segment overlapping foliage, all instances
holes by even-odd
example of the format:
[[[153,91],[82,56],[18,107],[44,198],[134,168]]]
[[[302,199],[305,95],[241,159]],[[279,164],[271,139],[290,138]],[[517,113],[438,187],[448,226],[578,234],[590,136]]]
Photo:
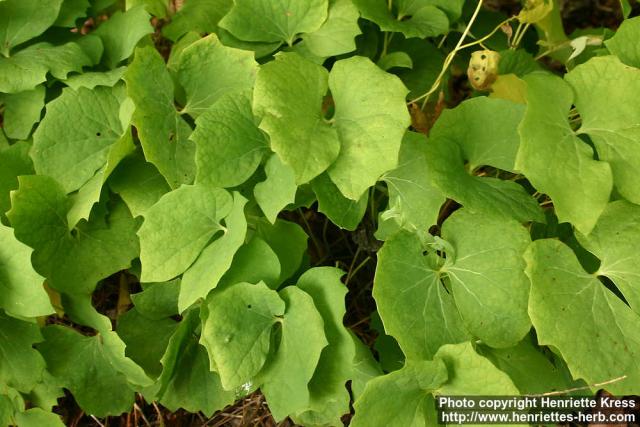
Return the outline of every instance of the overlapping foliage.
[[[601,383],[613,394],[634,394],[640,381],[640,269],[636,247],[640,234],[640,79],[640,18],[627,19],[616,33],[599,31],[566,37],[556,3],[529,0],[518,17],[502,17],[463,0],[187,0],[179,3],[160,0],[0,0],[0,287],[0,425],[39,426],[63,425],[52,409],[67,388],[84,412],[100,418],[129,411],[137,393],[168,408],[211,414],[260,388],[276,421],[288,417],[306,426],[338,426],[353,402],[352,426],[415,426],[435,424],[434,394],[501,395],[540,393]],[[313,266],[307,253],[307,232],[279,214],[303,207],[318,209],[340,228],[355,230],[366,214],[377,224],[376,238],[385,241],[378,255],[373,293],[383,328],[375,356],[344,324],[346,287],[338,268]],[[491,87],[447,110],[449,67],[466,67],[469,50],[500,51],[496,76],[480,66],[472,69]],[[121,281],[116,312],[98,312],[91,297],[105,279]],[[141,284],[142,291],[128,295],[131,281]],[[546,68],[540,59],[551,57],[558,68]]]

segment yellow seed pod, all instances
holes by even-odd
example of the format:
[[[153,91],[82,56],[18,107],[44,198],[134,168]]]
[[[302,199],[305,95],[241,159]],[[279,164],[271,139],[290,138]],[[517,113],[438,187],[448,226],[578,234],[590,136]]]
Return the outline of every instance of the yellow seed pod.
[[[489,50],[480,50],[472,53],[467,73],[470,83],[474,88],[474,89],[482,91],[490,89],[491,85],[496,79],[498,75],[498,67],[500,58],[500,54],[498,52]]]

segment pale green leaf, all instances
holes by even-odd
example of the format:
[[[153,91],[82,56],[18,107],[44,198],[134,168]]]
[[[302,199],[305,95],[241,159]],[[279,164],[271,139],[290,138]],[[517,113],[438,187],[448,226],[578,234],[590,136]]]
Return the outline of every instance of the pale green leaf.
[[[386,71],[392,68],[406,68],[410,69],[413,68],[413,63],[411,58],[406,52],[399,51],[389,53],[382,57],[378,60],[377,65],[382,69]]]
[[[311,184],[313,190],[318,200],[318,211],[324,214],[336,225],[340,227],[351,231],[355,230],[362,219],[366,211],[369,198],[368,192],[363,193],[359,200],[356,201],[346,198],[332,181],[327,173],[323,173],[314,179]]]
[[[583,247],[599,258],[601,262],[597,274],[611,278],[620,290],[631,308],[640,314],[640,254],[636,251],[637,243],[640,238],[640,207],[623,200],[619,200],[608,204],[591,233],[586,236],[578,234],[578,238]]]
[[[372,379],[368,382],[364,392],[354,404],[355,414],[350,425],[354,427],[367,427],[377,425],[383,425],[391,427],[426,427],[429,413],[435,411],[432,393],[446,381],[448,376],[445,364],[440,360],[432,361],[410,361],[402,369],[389,374]]]
[[[128,94],[134,101],[136,108],[133,118],[133,123],[136,128],[147,160],[156,166],[172,188],[178,188],[180,184],[192,182],[195,170],[194,154],[195,150],[195,144],[187,139],[192,130],[185,120],[177,114],[174,105],[174,86],[161,55],[151,46],[137,49],[134,60],[128,68],[125,74]],[[155,79],[149,79],[148,75],[153,75]]]
[[[149,22],[150,16],[145,10],[144,6],[140,5],[124,12],[118,11],[111,16],[108,20],[102,23],[94,33],[101,38],[104,45],[104,61],[109,68],[114,68],[121,61],[131,56],[137,44],[144,36],[153,32],[153,28]]]
[[[105,353],[105,346],[101,341],[100,336],[87,337],[66,327],[56,325],[43,328],[43,334],[46,340],[37,347],[46,360],[48,369],[60,382],[64,387],[70,390],[81,408],[88,413],[100,417],[119,414],[128,411],[134,402],[134,391],[129,387],[126,377],[114,367]]]
[[[99,72],[88,72],[80,74],[75,74],[67,78],[64,82],[66,85],[77,91],[78,91],[80,87],[85,87],[89,89],[92,89],[97,86],[104,86],[113,87],[122,79],[127,67],[122,66],[109,71]]]
[[[470,337],[464,326],[462,318],[455,304],[453,297],[441,283],[440,274],[432,257],[423,255],[425,248],[417,235],[402,231],[386,241],[382,248],[378,253],[378,263],[374,282],[373,293],[386,333],[396,338],[407,358],[414,359],[430,359],[443,344],[466,341]]]
[[[455,253],[447,253],[447,263],[443,269],[449,277],[455,303],[469,332],[490,346],[502,348],[515,345],[526,335],[531,326],[527,310],[530,283],[524,272],[525,264],[523,255],[530,242],[528,230],[515,220],[502,219],[480,214],[474,214],[465,209],[457,211],[445,221],[442,231],[442,237],[451,244]]]
[[[166,194],[154,205],[144,213],[145,220],[138,233],[140,237],[142,272],[141,281],[146,282],[159,282],[169,280],[184,272],[192,264],[214,235],[224,229],[219,221],[231,211],[232,200],[230,195],[224,190],[198,185],[194,186],[185,186]]]
[[[524,187],[515,182],[488,177],[471,176],[464,166],[465,161],[460,147],[446,139],[430,139],[425,148],[427,162],[431,170],[432,183],[447,197],[456,201],[468,209],[478,213],[506,218],[513,218],[521,222],[535,221],[544,222],[544,216],[536,200],[528,194]]]
[[[211,368],[218,371],[224,389],[231,390],[253,380],[265,363],[271,344],[272,327],[281,320],[285,312],[285,303],[276,292],[270,289],[263,283],[253,284],[239,283],[208,295],[202,315],[203,323],[200,343],[206,348],[211,360]]]
[[[487,358],[499,369],[509,375],[509,376],[522,395],[532,395],[564,390],[574,387],[573,383],[569,384],[562,379],[561,368],[554,365],[550,359],[532,342],[532,338],[528,336],[512,348],[496,349],[485,346],[479,346],[476,350],[483,356]]]
[[[526,77],[528,102],[525,116],[519,128],[522,140],[515,167],[523,172],[537,190],[549,195],[554,203],[555,212],[560,222],[569,221],[581,232],[588,233],[592,228],[608,202],[612,187],[612,177],[611,168],[607,164],[593,159],[593,150],[575,134],[568,123],[567,116],[574,99],[571,88],[559,78],[541,74],[531,74]]]
[[[14,55],[8,58],[0,57],[0,92],[15,93],[32,90],[39,84],[45,81],[48,72],[57,79],[66,79],[68,74],[75,71],[80,72],[84,66],[93,65],[95,61],[83,49],[78,43],[70,42],[56,47],[50,43],[42,42],[30,46],[19,51]]]
[[[0,163],[3,167],[0,167],[0,218],[4,218],[6,211],[10,210],[11,204],[9,192],[18,188],[18,181],[17,177],[21,175],[29,175],[33,173],[33,167],[31,158],[29,156],[29,151],[31,146],[28,142],[22,141],[12,145],[5,149],[0,149]]]
[[[320,57],[327,57],[339,55],[354,51],[356,48],[355,37],[361,33],[358,23],[359,13],[357,9],[353,4],[351,0],[330,0],[327,18],[319,29],[315,31],[302,36],[303,42],[309,51]]]
[[[159,382],[161,388],[158,393],[160,403],[173,411],[183,408],[190,412],[204,412],[207,417],[235,401],[235,393],[223,390],[217,373],[209,370],[209,360],[205,349],[198,342],[195,333],[200,323],[197,310],[191,310],[186,313],[174,334],[170,339],[165,353],[162,359],[163,369]]]
[[[205,298],[210,291],[217,286],[219,281],[231,265],[236,252],[244,242],[247,229],[247,224],[243,208],[248,201],[238,193],[234,191],[232,208],[224,220],[223,235],[204,248],[191,267],[184,273],[178,303],[179,309],[181,313],[200,298]]]
[[[49,1],[44,4],[37,0],[5,0],[0,3],[0,54],[8,57],[12,48],[41,34],[55,22],[63,0],[55,0]]]
[[[71,89],[64,89],[63,94],[47,105],[47,113],[34,134],[34,144],[32,155],[36,172],[53,177],[62,185],[67,193],[77,190],[91,178],[106,163],[110,147],[125,133],[119,118],[120,106],[124,95],[120,89],[100,87],[93,90],[81,88],[77,92]],[[75,126],[68,126],[69,121],[73,122]]]
[[[426,231],[437,222],[440,208],[446,199],[439,189],[432,184],[430,168],[427,162],[425,148],[427,142],[425,137],[415,132],[406,132],[400,150],[398,166],[394,169],[384,174],[382,179],[387,185],[389,192],[389,208],[383,215],[395,219],[400,226],[411,231],[415,229]]]
[[[609,51],[620,59],[623,63],[640,69],[640,47],[637,42],[640,36],[640,17],[635,17],[630,19],[624,20],[613,36],[604,42]]]
[[[500,396],[519,395],[519,391],[507,374],[501,371],[488,360],[477,353],[470,342],[456,344],[449,344],[441,347],[433,358],[442,360],[445,364],[449,373],[449,379],[436,390],[437,395],[468,395],[479,395],[484,396],[495,395]]]
[[[21,140],[28,138],[34,125],[40,121],[41,112],[44,106],[45,100],[45,87],[39,86],[33,90],[12,94],[0,95],[0,103],[4,104],[3,123],[3,127],[4,131],[9,138]]]
[[[0,224],[0,240],[2,244],[0,248],[0,295],[0,307],[10,314],[15,316],[34,317],[48,315],[54,312],[46,292],[43,286],[44,278],[34,271],[31,262],[32,249],[18,241],[14,236],[12,229]]]
[[[640,350],[640,316],[631,309],[593,275],[587,274],[582,268],[570,248],[556,240],[539,240],[533,242],[525,256],[527,260],[527,271],[532,283],[529,304],[529,312],[540,344],[552,346],[563,356],[574,379],[582,378],[589,384],[595,384],[626,376],[626,379],[605,386],[610,393],[622,395],[633,393],[640,378],[639,354]]]
[[[266,398],[271,412],[275,420],[279,422],[288,416],[304,409],[309,405],[310,395],[308,385],[314,373],[322,351],[328,344],[324,331],[324,322],[310,295],[296,287],[291,286],[284,289],[279,294],[286,305],[284,317],[281,323],[281,338],[279,346],[264,368],[259,374],[256,381],[262,382],[261,389]]]
[[[295,201],[297,187],[293,170],[288,165],[284,164],[276,154],[272,154],[266,162],[264,167],[266,175],[266,180],[257,184],[254,188],[254,195],[258,204],[268,220],[272,223],[274,223],[280,211],[284,209],[287,205]]]
[[[336,104],[335,126],[341,142],[340,154],[328,171],[332,180],[346,197],[356,200],[386,172],[396,167],[402,138],[410,122],[405,100],[408,91],[398,78],[381,70],[367,58],[353,57],[335,63],[330,74],[329,85]],[[378,105],[384,105],[384,109],[379,109]],[[352,79],[357,75],[358,79]]]
[[[261,42],[285,42],[291,45],[299,33],[310,33],[318,30],[326,19],[328,14],[328,0],[234,0],[234,5],[230,12],[220,21],[219,25],[241,40]]]
[[[517,129],[523,117],[525,109],[523,105],[506,100],[483,97],[476,97],[462,103],[452,110],[445,110],[436,122],[430,132],[430,138],[446,139],[450,143],[459,145],[464,157],[468,162],[467,168],[472,171],[480,166],[491,166],[508,171],[513,171],[520,140]]]
[[[131,294],[131,298],[137,310],[144,316],[150,319],[157,320],[173,316],[179,314],[177,302],[180,288],[180,279],[159,283],[143,284],[143,291],[135,294]]]
[[[283,162],[294,170],[297,184],[304,184],[326,170],[336,159],[340,150],[340,144],[336,130],[327,123],[323,116],[322,103],[328,87],[328,72],[323,68],[293,53],[284,53],[276,56],[275,60],[261,67],[257,76],[253,101],[254,111],[261,120],[260,126],[270,137],[271,149],[276,152]]]
[[[196,163],[197,167],[196,182],[221,187],[232,187],[242,184],[255,172],[269,147],[265,137],[256,124],[251,108],[250,92],[225,94],[209,109],[197,118],[195,130],[190,137],[196,146]]]
[[[318,364],[309,385],[310,398],[308,410],[298,416],[306,419],[322,417],[327,424],[338,424],[341,416],[349,412],[349,394],[346,388],[346,382],[354,377],[354,360],[356,356],[356,349],[352,338],[342,322],[345,315],[345,298],[348,288],[339,280],[345,273],[337,268],[327,267],[320,267],[308,270],[299,278],[297,286],[312,297],[316,308],[321,314],[324,324],[324,331],[328,344],[322,351]]]
[[[183,50],[180,56],[177,72],[178,80],[186,95],[186,103],[182,111],[196,117],[204,112],[218,100],[225,95],[234,92],[249,90],[253,88],[258,65],[255,61],[252,53],[222,45],[214,33],[191,44]]]
[[[165,179],[151,163],[146,163],[141,153],[137,154],[124,159],[112,175],[109,181],[110,188],[122,198],[132,213],[134,217],[142,215],[152,206],[165,194],[170,191],[170,189]]]
[[[59,184],[47,176],[21,176],[19,190],[12,193],[12,208],[8,216],[19,240],[35,249],[32,257],[33,265],[37,272],[47,277],[50,285],[58,291],[81,295],[90,295],[98,281],[130,266],[131,260],[137,257],[139,253],[138,240],[135,233],[139,225],[133,218],[124,204],[115,202],[109,206],[109,215],[105,219],[104,212],[98,212],[85,223],[81,223],[71,234],[66,220],[69,202]]]
[[[449,27],[449,21],[446,14],[435,6],[429,5],[425,5],[412,11],[411,16],[406,19],[401,19],[405,16],[396,16],[389,10],[387,1],[383,0],[353,0],[355,4],[359,9],[363,17],[377,24],[382,31],[395,32],[400,32],[408,38],[415,37],[423,38],[435,36],[446,33]]]
[[[235,254],[231,265],[220,281],[219,286],[226,286],[241,282],[256,283],[262,281],[272,289],[276,289],[280,283],[280,262],[277,255],[266,242],[256,235],[251,240],[251,241],[241,246]]]
[[[45,368],[45,362],[42,357],[32,346],[36,343],[41,342],[43,338],[37,324],[23,321],[8,316],[0,311],[0,383],[3,384],[3,390],[6,386],[14,388],[22,392],[29,393],[41,379]]]
[[[299,267],[302,261],[303,255],[306,253],[308,236],[305,232],[299,225],[295,223],[277,219],[275,223],[271,224],[266,221],[261,221],[256,224],[256,234],[266,242],[277,255],[280,262],[281,270],[279,281],[281,283],[293,275]]]
[[[640,177],[640,125],[637,118],[640,113],[640,108],[635,101],[640,97],[640,70],[624,65],[616,57],[594,57],[586,63],[579,66],[566,75],[566,80],[572,87],[576,94],[574,103],[580,114],[582,123],[576,134],[587,134],[595,146],[599,159],[606,162],[610,165],[616,190],[624,197],[633,203],[640,203],[640,190],[637,184]],[[586,233],[589,230],[580,230]]]
[[[45,411],[39,408],[32,408],[23,412],[14,414],[16,422],[19,427],[39,427],[43,426],[52,427],[65,427],[59,415],[55,413]]]

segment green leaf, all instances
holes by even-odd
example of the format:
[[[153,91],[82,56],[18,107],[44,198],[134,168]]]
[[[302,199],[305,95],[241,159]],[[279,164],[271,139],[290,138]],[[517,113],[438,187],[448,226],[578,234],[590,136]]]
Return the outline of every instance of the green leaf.
[[[374,282],[373,293],[386,333],[396,338],[405,355],[410,359],[430,359],[443,344],[466,341],[470,337],[464,326],[462,318],[456,306],[452,295],[445,288],[440,279],[440,274],[432,256],[423,256],[425,249],[417,235],[402,231],[387,240],[378,254],[378,263]]]
[[[430,139],[425,148],[427,162],[431,170],[432,182],[445,196],[454,200],[471,210],[478,213],[506,218],[512,218],[522,222],[534,221],[543,222],[543,214],[535,199],[529,195],[523,187],[515,182],[489,177],[482,177],[470,175],[464,166],[465,161],[460,147],[446,139]]]
[[[132,213],[134,217],[142,215],[161,198],[164,194],[168,193],[170,189],[165,179],[151,163],[147,163],[142,155],[139,152],[134,155],[124,159],[112,175],[109,181],[110,188],[122,198]]]
[[[451,289],[457,307],[468,330],[489,346],[501,348],[516,345],[527,333],[531,326],[527,310],[530,283],[524,272],[525,264],[523,255],[530,242],[529,232],[518,221],[491,217],[487,215],[474,214],[464,209],[457,211],[445,221],[442,231],[442,237],[451,244],[455,253],[447,253],[447,264],[443,267],[451,282]]]
[[[256,171],[265,153],[269,150],[267,141],[263,134],[258,128],[251,109],[250,92],[224,94],[218,101],[196,120],[196,128],[190,139],[196,143],[196,163],[197,167],[196,182],[221,187],[232,187],[242,184]]]
[[[318,211],[323,213],[336,225],[340,227],[351,231],[355,230],[366,212],[369,194],[366,192],[356,201],[346,198],[332,181],[327,173],[323,173],[314,179],[311,184],[313,190],[318,200]]]
[[[256,381],[262,382],[261,389],[265,396],[271,412],[278,423],[288,416],[304,409],[309,405],[310,395],[308,385],[318,364],[322,350],[327,346],[328,342],[325,336],[323,319],[315,306],[311,296],[298,288],[293,286],[283,289],[279,294],[286,306],[281,332],[282,336],[278,348],[258,376]]]
[[[7,386],[26,393],[32,390],[41,379],[45,368],[45,362],[39,353],[33,348],[34,344],[42,341],[43,339],[37,324],[19,320],[0,312],[0,384],[3,384],[3,389]]]
[[[109,71],[101,72],[87,72],[80,74],[75,74],[67,78],[64,83],[76,91],[81,87],[92,89],[97,86],[104,86],[113,87],[122,79],[127,67],[122,66]]]
[[[211,369],[218,371],[224,389],[230,390],[252,381],[262,368],[267,358],[271,344],[272,327],[281,320],[285,312],[285,303],[276,292],[270,289],[263,283],[253,284],[239,283],[214,293],[207,298],[202,315],[203,326],[200,342],[206,349],[211,360]]]
[[[422,38],[432,37],[446,33],[449,27],[449,21],[446,14],[435,6],[429,5],[425,5],[414,10],[408,19],[400,15],[396,16],[389,10],[387,1],[383,0],[352,0],[359,9],[363,17],[377,24],[382,31],[393,32],[401,32],[407,38],[417,37]]]
[[[373,379],[368,382],[364,392],[354,405],[355,413],[350,425],[354,427],[365,427],[375,425],[384,425],[396,427],[405,426],[415,427],[428,425],[426,421],[435,410],[432,393],[447,380],[447,368],[441,360],[432,361],[410,361],[400,370]]]
[[[46,42],[42,42],[30,46],[19,51],[14,55],[8,58],[0,57],[0,91],[7,93],[16,93],[35,89],[37,85],[45,81],[48,71],[55,78],[65,80],[68,74],[75,71],[80,72],[84,66],[93,65],[95,61],[83,49],[78,43],[70,42],[58,47]]]
[[[527,271],[532,283],[529,305],[529,312],[540,344],[552,346],[562,355],[575,379],[582,378],[589,384],[596,384],[623,376],[627,379],[606,385],[606,389],[612,394],[630,394],[640,379],[638,364],[638,355],[640,351],[640,316],[631,309],[593,275],[587,274],[582,268],[570,248],[555,240],[539,240],[532,243],[525,256],[528,265]],[[562,316],[562,322],[558,322],[558,316]]]
[[[126,346],[126,356],[143,368],[146,373],[154,378],[158,377],[162,371],[162,367],[160,361],[168,344],[169,339],[175,331],[177,327],[177,322],[169,318],[155,319],[148,318],[141,314],[137,307],[130,310],[118,317],[117,333]]]
[[[24,139],[28,138],[34,125],[40,121],[41,111],[44,106],[45,94],[45,89],[42,85],[33,90],[12,94],[8,94],[0,96],[0,103],[4,104],[3,127],[4,131],[9,138],[16,139]]]
[[[640,257],[634,249],[640,236],[640,207],[623,200],[618,200],[607,205],[591,233],[586,236],[578,234],[577,238],[583,247],[600,259],[601,262],[596,275],[605,276],[613,280],[624,296],[625,300],[636,313],[640,314],[640,284],[639,277]]]
[[[185,120],[177,114],[174,105],[174,86],[170,75],[160,54],[152,47],[145,47],[136,50],[135,58],[125,73],[128,94],[134,101],[136,108],[133,118],[133,123],[136,128],[147,160],[156,166],[172,188],[178,188],[181,184],[192,182],[195,166],[193,157],[196,146],[188,139],[191,129]],[[149,79],[148,75],[154,75],[155,79]]]
[[[264,240],[273,250],[277,255],[280,262],[281,272],[279,282],[280,283],[292,276],[300,266],[304,254],[306,253],[308,236],[300,226],[292,222],[277,219],[275,223],[271,224],[266,221],[262,221],[256,224],[256,234]]]
[[[0,294],[0,307],[13,316],[34,317],[48,315],[54,312],[46,292],[43,286],[44,278],[34,271],[31,265],[31,257],[32,249],[18,241],[14,236],[12,229],[0,224],[0,239],[3,243],[0,247]]]
[[[321,417],[324,423],[331,425],[338,425],[342,415],[349,412],[349,405],[350,397],[346,387],[346,382],[354,377],[354,360],[356,356],[356,349],[352,338],[342,322],[345,315],[345,298],[348,288],[339,280],[345,273],[337,268],[327,267],[320,267],[308,270],[299,278],[297,286],[312,297],[315,306],[321,315],[324,325],[324,331],[328,344],[322,351],[317,366],[309,384],[310,399],[307,411],[297,416],[304,418],[316,418]]]
[[[192,264],[214,235],[223,230],[220,222],[231,210],[232,200],[230,195],[224,190],[198,185],[194,186],[185,186],[166,194],[144,214],[145,220],[138,233],[140,237],[142,271],[141,282],[160,282],[172,279],[185,271]]]
[[[135,7],[139,5],[144,5],[145,9],[152,15],[156,17],[161,19],[166,18],[171,9],[170,4],[170,0],[126,0],[126,8],[129,9]]]
[[[34,249],[32,260],[35,270],[46,277],[53,288],[61,292],[79,295],[88,295],[93,291],[98,281],[130,266],[131,260],[137,257],[139,253],[138,239],[135,234],[139,224],[122,203],[115,202],[108,207],[110,213],[106,218],[98,211],[88,222],[82,223],[71,234],[66,220],[69,202],[59,184],[47,176],[21,176],[19,190],[12,194],[12,208],[8,215],[17,238]]]
[[[104,45],[104,60],[108,68],[112,68],[116,67],[118,63],[125,59],[130,57],[139,41],[146,35],[153,32],[153,28],[149,22],[150,16],[145,10],[144,6],[140,5],[124,12],[118,11],[112,15],[108,20],[102,23],[94,33],[96,35],[100,37]]]
[[[220,280],[219,286],[226,286],[241,282],[256,283],[262,281],[272,289],[276,289],[280,283],[280,262],[277,255],[266,242],[256,235],[249,242],[240,247],[234,256],[231,266]]]
[[[382,69],[386,71],[392,68],[413,68],[413,63],[411,58],[406,52],[399,51],[389,53],[378,60],[377,65]]]
[[[159,402],[163,405],[173,411],[183,408],[190,412],[197,412],[202,411],[208,417],[212,416],[214,412],[222,409],[235,401],[235,393],[223,390],[217,373],[209,370],[209,360],[205,348],[198,344],[195,332],[200,323],[197,310],[190,310],[184,317],[170,341],[162,361],[164,368],[159,382],[162,386]]]
[[[640,68],[640,49],[636,42],[640,36],[640,17],[633,18],[624,20],[613,36],[604,42],[609,51],[620,59],[624,63],[633,67]]]
[[[178,68],[178,80],[186,94],[186,104],[181,112],[196,117],[204,112],[224,95],[238,91],[246,91],[253,88],[258,66],[250,52],[223,46],[214,33],[206,37],[191,44],[181,52]]]
[[[346,197],[356,200],[386,172],[396,167],[402,138],[411,121],[404,101],[408,91],[397,77],[384,72],[369,60],[360,56],[335,62],[329,80],[329,85],[336,104],[335,126],[341,142],[340,154],[328,171],[332,180]],[[384,110],[377,109],[377,105],[385,105]],[[354,75],[360,76],[356,81],[352,80]]]
[[[523,117],[525,109],[523,105],[509,101],[484,97],[476,97],[462,103],[457,107],[451,110],[445,110],[430,131],[430,138],[445,139],[450,143],[459,145],[463,156],[468,162],[467,168],[472,171],[478,167],[487,165],[508,171],[513,171],[520,138],[517,132],[517,128]],[[500,116],[500,120],[495,119]]]
[[[276,152],[283,162],[294,170],[297,184],[304,184],[326,170],[336,159],[340,150],[340,144],[336,130],[327,123],[323,116],[322,105],[328,86],[328,72],[323,68],[293,53],[281,53],[276,56],[275,60],[262,66],[258,72],[254,92],[254,111],[261,119],[260,128],[270,135],[271,149]]]
[[[276,154],[272,154],[267,161],[265,165],[266,180],[257,184],[254,188],[254,195],[257,202],[266,217],[271,223],[275,223],[278,214],[288,205],[295,201],[297,187],[293,170],[288,166],[282,162]]]
[[[573,387],[572,383],[568,385],[562,378],[560,368],[555,366],[534,344],[532,338],[528,336],[512,348],[496,349],[485,346],[480,346],[476,349],[478,353],[487,358],[499,369],[509,375],[522,395],[531,395],[565,390]]]
[[[412,132],[406,132],[400,150],[398,166],[394,169],[384,174],[382,179],[387,185],[389,192],[389,208],[383,215],[395,219],[399,225],[408,230],[419,230],[426,231],[437,222],[440,209],[446,198],[432,183],[431,173],[426,157],[425,147],[427,143],[426,138],[420,134]]]
[[[45,341],[37,347],[47,362],[47,368],[60,382],[63,386],[72,392],[80,407],[88,413],[100,417],[119,414],[128,411],[134,402],[134,391],[129,387],[126,377],[114,367],[105,353],[104,345],[99,336],[86,337],[66,327],[56,325],[47,327],[42,330]]]
[[[234,5],[230,12],[218,23],[219,25],[241,40],[260,42],[285,42],[291,46],[297,35],[301,33],[310,33],[318,30],[328,17],[328,0],[309,0],[302,2],[287,0],[234,0]]]
[[[232,209],[224,219],[225,223],[222,236],[210,244],[203,250],[190,268],[185,272],[181,285],[178,305],[180,313],[200,298],[205,298],[210,291],[217,286],[224,273],[230,268],[234,255],[244,242],[247,229],[247,224],[243,208],[248,201],[238,193],[234,192]]]
[[[39,427],[45,425],[49,427],[64,427],[64,425],[58,414],[47,412],[39,408],[32,408],[23,412],[15,414],[15,419],[18,426],[23,427]]]
[[[189,0],[184,3],[167,25],[162,28],[162,34],[166,37],[175,42],[186,33],[193,31],[200,33],[218,33],[218,23],[229,11],[233,5],[233,0]]]
[[[538,191],[548,194],[553,201],[556,214],[560,222],[569,221],[581,232],[588,233],[593,227],[608,201],[612,187],[612,177],[611,168],[605,163],[593,160],[593,150],[574,133],[567,120],[569,110],[574,101],[571,88],[559,78],[541,74],[533,74],[526,77],[528,103],[526,113],[519,129],[522,140],[515,167],[522,171]]]
[[[507,374],[499,370],[487,359],[477,354],[470,342],[446,345],[439,349],[434,358],[442,360],[445,364],[449,373],[448,381],[441,385],[435,392],[439,395],[449,396],[462,395],[495,395],[499,396],[514,395],[519,395],[519,391]]]
[[[140,312],[144,317],[155,320],[158,320],[179,314],[178,305],[178,298],[180,287],[179,279],[171,281],[158,283],[143,284],[143,291],[135,294],[131,294],[131,298],[135,306],[136,310]]]
[[[5,0],[0,2],[0,54],[8,57],[12,48],[41,34],[55,22],[63,0],[54,0],[50,1],[45,4],[37,0]]]
[[[76,27],[76,21],[80,18],[87,17],[87,9],[90,7],[89,0],[63,0],[60,11],[54,24],[56,26],[68,28],[72,28]]]
[[[613,177],[615,188],[623,197],[636,204],[640,203],[640,190],[637,185],[640,175],[640,151],[636,142],[640,137],[640,128],[634,118],[640,114],[640,107],[634,102],[640,95],[640,82],[638,78],[639,70],[624,65],[616,57],[594,57],[586,63],[579,66],[566,75],[566,80],[573,88],[576,94],[574,102],[582,120],[582,124],[576,133],[580,135],[588,134],[595,147],[599,159],[609,163]]]
[[[111,146],[118,141],[124,132],[119,113],[123,95],[122,90],[100,87],[93,90],[80,88],[78,92],[66,88],[61,95],[47,105],[47,113],[34,134],[34,144],[32,155],[36,172],[53,177],[62,185],[67,193],[77,190],[91,178],[106,163]],[[73,127],[65,126],[70,120],[74,123]]]
[[[27,142],[22,141],[12,145],[5,149],[0,149],[0,163],[2,166],[0,169],[0,220],[5,218],[5,212],[10,209],[11,203],[9,195],[10,191],[14,190],[18,188],[18,181],[17,177],[21,175],[28,175],[33,173],[33,167],[31,158],[29,156],[29,152],[31,145]]]
[[[356,50],[355,37],[361,33],[358,23],[359,13],[357,9],[353,4],[351,0],[329,0],[328,18],[317,31],[302,35],[303,42],[307,49],[319,57],[327,57],[340,55]]]

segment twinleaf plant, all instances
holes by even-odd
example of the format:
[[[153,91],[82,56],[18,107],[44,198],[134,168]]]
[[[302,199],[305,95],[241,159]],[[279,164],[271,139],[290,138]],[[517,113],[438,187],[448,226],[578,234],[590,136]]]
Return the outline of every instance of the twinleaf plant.
[[[505,16],[476,1],[404,0],[0,0],[0,425],[64,426],[57,406],[72,397],[84,413],[97,419],[131,411],[136,400],[210,416],[259,389],[276,421],[288,418],[303,426],[420,426],[436,424],[436,395],[526,395],[577,389],[589,394],[601,387],[618,396],[640,392],[640,186],[640,18],[626,18],[617,31],[597,29],[565,34],[558,1],[527,0],[518,15]],[[332,227],[359,245],[351,266],[319,253],[310,217],[325,218],[323,236]],[[346,302],[369,292],[375,301],[361,322],[378,329],[377,339],[363,341],[362,331],[345,327]],[[354,262],[362,250],[377,263],[372,287],[352,281],[361,267]],[[619,14],[628,17],[631,5],[622,0]]]

